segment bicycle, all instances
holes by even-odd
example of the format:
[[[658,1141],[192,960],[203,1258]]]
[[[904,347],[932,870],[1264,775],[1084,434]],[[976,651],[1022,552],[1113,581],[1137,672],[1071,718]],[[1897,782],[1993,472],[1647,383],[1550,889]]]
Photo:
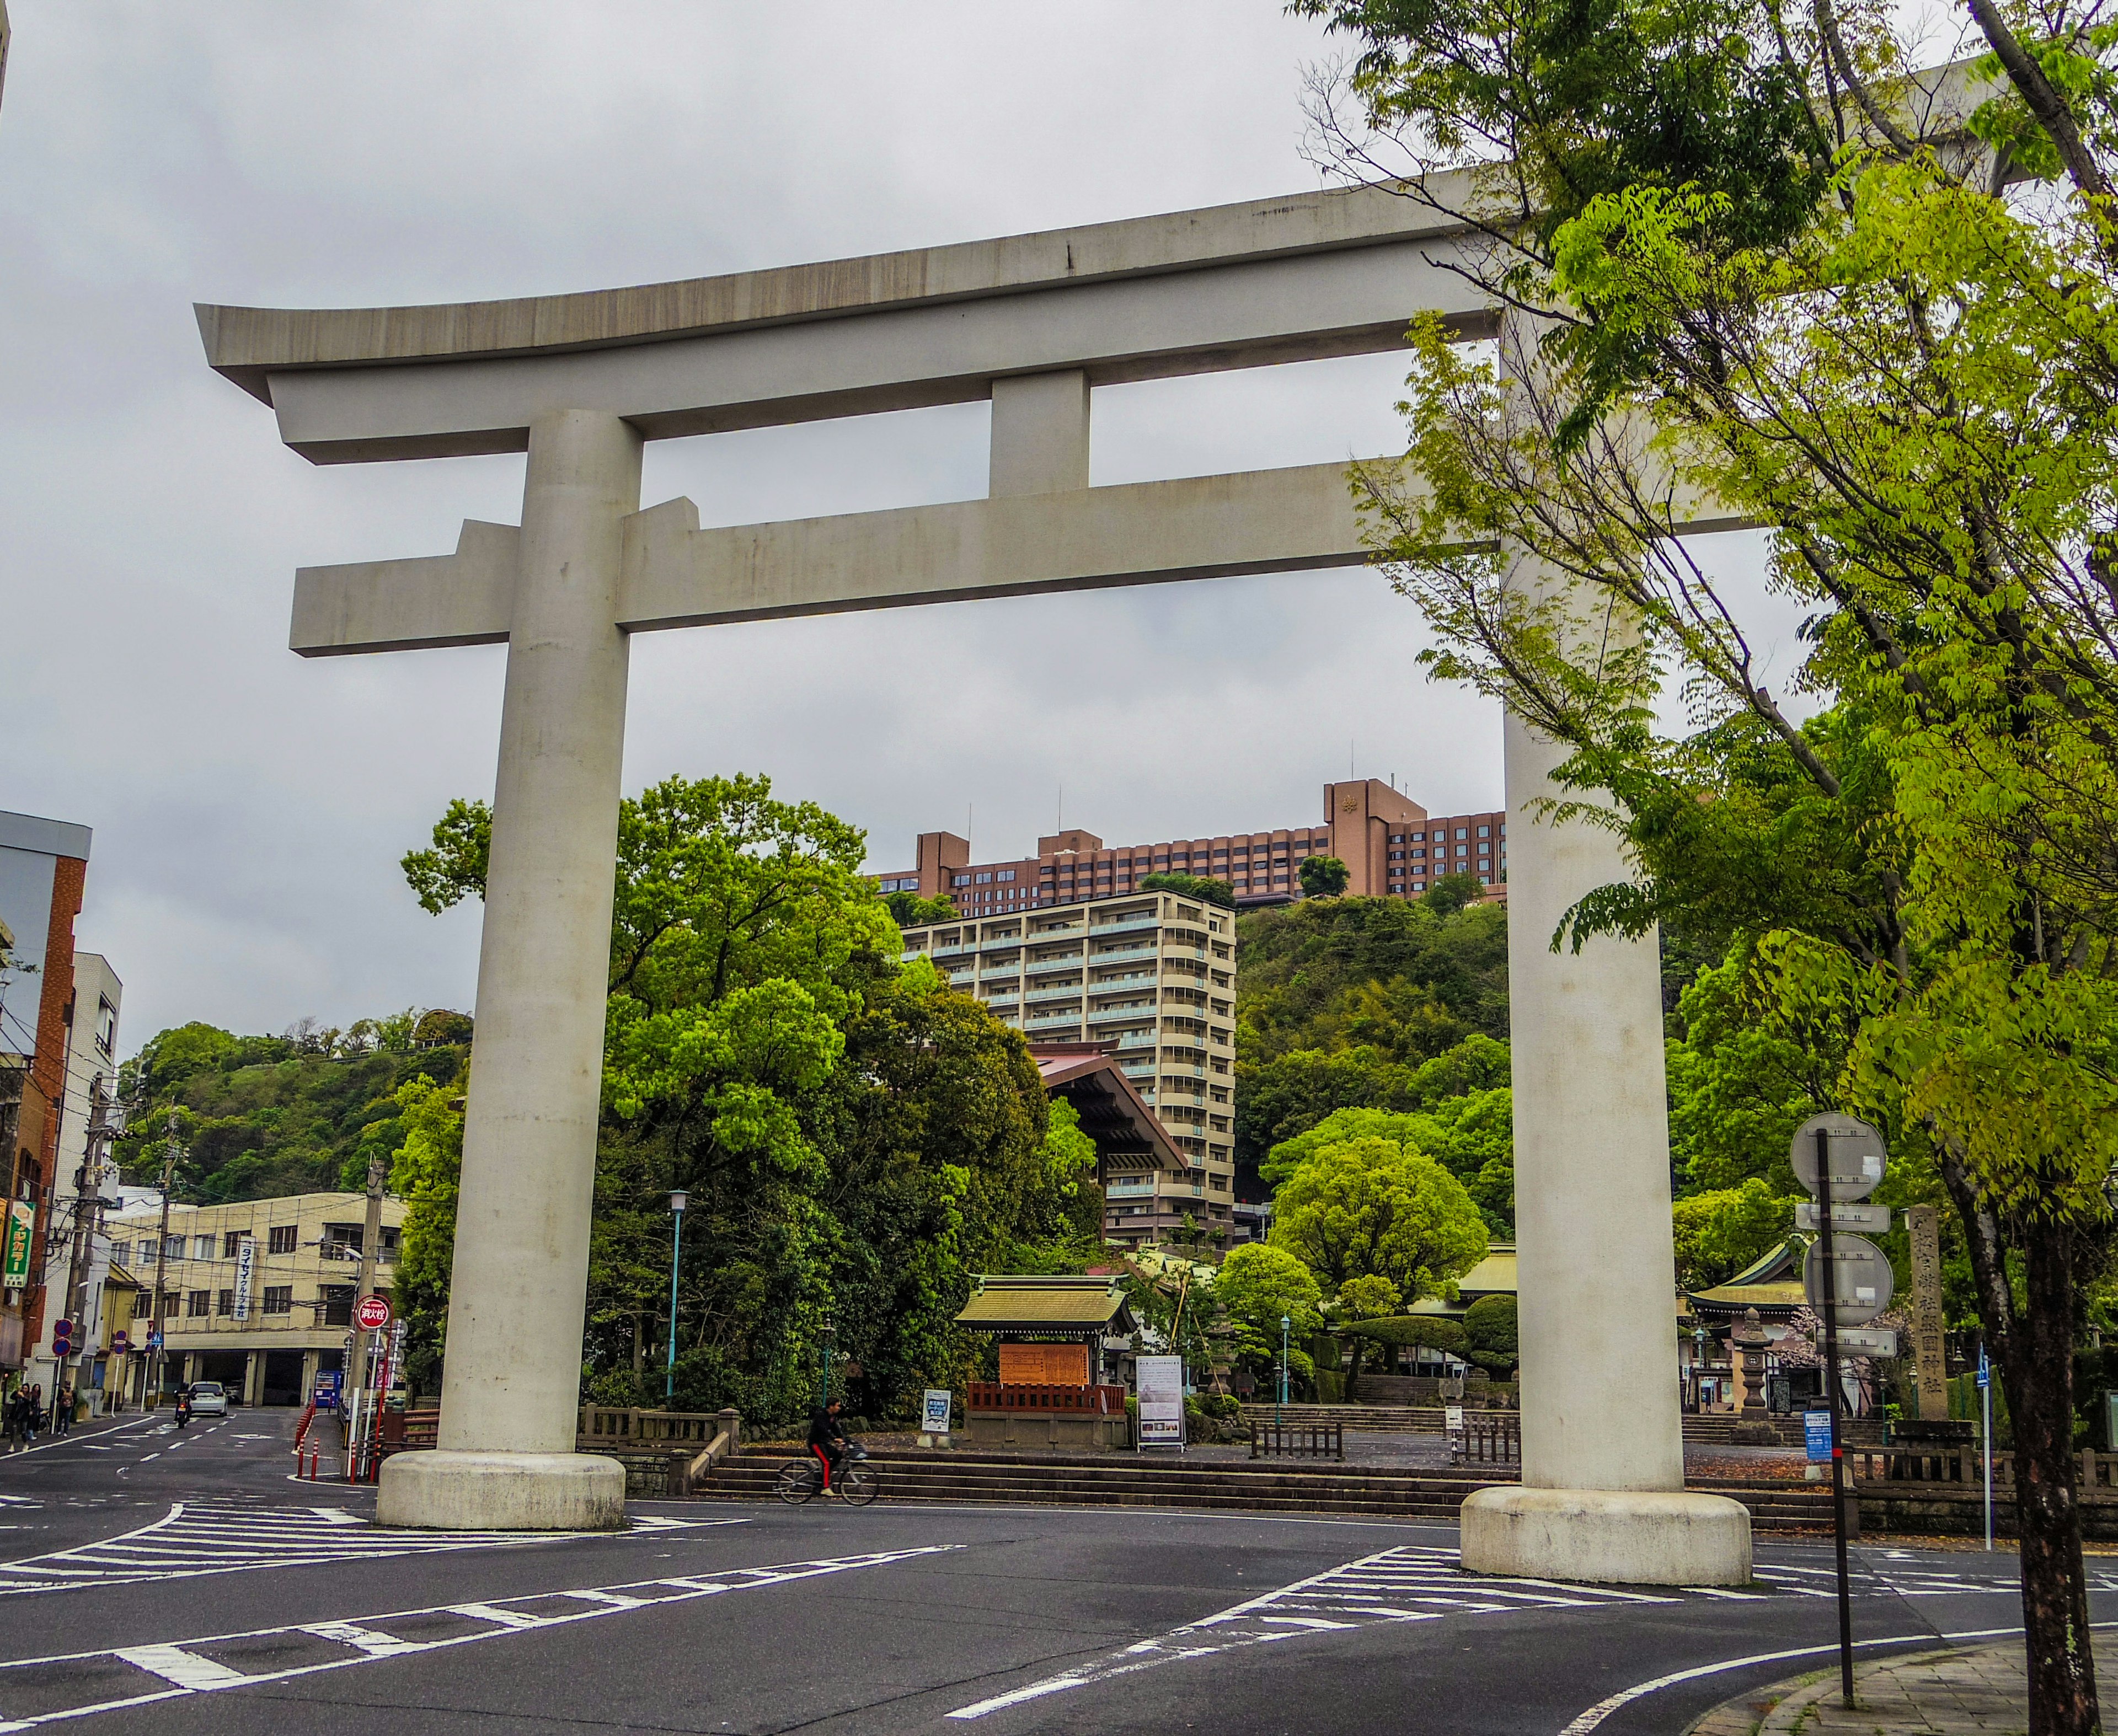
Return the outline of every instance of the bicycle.
[[[848,1506],[863,1507],[872,1503],[880,1494],[880,1475],[866,1462],[867,1454],[857,1446],[849,1447],[844,1466],[835,1475],[831,1486]],[[823,1490],[823,1466],[814,1456],[787,1463],[778,1474],[774,1491],[780,1500],[790,1505],[800,1505],[819,1495]]]

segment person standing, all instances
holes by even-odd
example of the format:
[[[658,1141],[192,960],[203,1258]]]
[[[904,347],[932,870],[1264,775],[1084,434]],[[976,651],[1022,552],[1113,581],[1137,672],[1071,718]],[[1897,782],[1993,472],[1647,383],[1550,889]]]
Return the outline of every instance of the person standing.
[[[52,1432],[54,1438],[62,1438],[70,1434],[75,1402],[74,1391],[71,1384],[61,1384],[55,1403],[52,1420]]]
[[[34,1445],[43,1420],[41,1384],[32,1384],[26,1389],[23,1437],[25,1447]]]

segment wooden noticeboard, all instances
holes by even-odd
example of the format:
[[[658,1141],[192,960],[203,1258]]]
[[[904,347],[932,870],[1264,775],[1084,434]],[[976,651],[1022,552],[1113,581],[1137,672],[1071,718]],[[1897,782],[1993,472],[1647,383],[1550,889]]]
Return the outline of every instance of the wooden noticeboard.
[[[1000,1382],[1008,1385],[1089,1386],[1089,1347],[1084,1344],[1001,1343],[998,1347]]]

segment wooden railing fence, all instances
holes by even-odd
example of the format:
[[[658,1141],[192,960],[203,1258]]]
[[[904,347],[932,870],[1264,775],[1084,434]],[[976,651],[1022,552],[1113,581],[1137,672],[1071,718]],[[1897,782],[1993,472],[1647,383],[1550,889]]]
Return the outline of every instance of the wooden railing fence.
[[[970,1382],[967,1387],[966,1412],[1003,1412],[1052,1414],[1089,1414],[1108,1416],[1124,1416],[1127,1390],[1121,1386],[1072,1386]]]
[[[1343,1425],[1338,1422],[1280,1422],[1255,1420],[1250,1423],[1251,1458],[1283,1457],[1332,1458],[1343,1461],[1345,1457]]]

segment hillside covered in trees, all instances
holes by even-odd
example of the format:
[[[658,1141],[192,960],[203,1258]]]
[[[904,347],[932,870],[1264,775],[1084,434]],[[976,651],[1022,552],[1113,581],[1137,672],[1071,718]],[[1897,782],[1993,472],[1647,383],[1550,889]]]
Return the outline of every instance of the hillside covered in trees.
[[[364,1186],[371,1152],[388,1159],[405,1139],[396,1093],[423,1077],[438,1087],[460,1087],[472,1027],[468,1016],[437,1010],[422,1014],[409,1010],[334,1031],[306,1020],[279,1036],[240,1036],[197,1021],[162,1032],[123,1071],[120,1090],[132,1110],[115,1152],[126,1181],[143,1185],[159,1183],[171,1124],[182,1152],[174,1192],[180,1201],[210,1203]]]
[[[1446,884],[1422,901],[1354,897],[1319,898],[1245,913],[1238,918],[1237,1147],[1239,1187],[1247,1197],[1265,1197],[1270,1153],[1342,1110],[1366,1109],[1421,1116],[1419,1144],[1465,1184],[1496,1235],[1513,1232],[1512,1134],[1507,1056],[1506,912],[1501,906],[1464,903],[1465,889]]]

